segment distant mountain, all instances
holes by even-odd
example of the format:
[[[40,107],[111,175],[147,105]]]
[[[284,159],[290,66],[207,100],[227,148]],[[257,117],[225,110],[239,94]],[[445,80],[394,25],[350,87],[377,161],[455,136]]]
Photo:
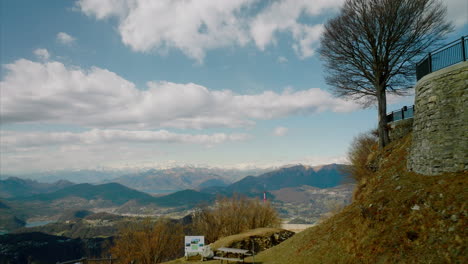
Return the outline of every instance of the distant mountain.
[[[0,201],[0,209],[10,209],[10,207],[6,204],[4,202]]]
[[[57,221],[60,222],[71,221],[75,221],[81,219],[82,219],[93,214],[93,212],[86,210],[66,210],[62,215]]]
[[[22,215],[17,212],[17,211],[4,201],[0,201],[0,235],[2,232],[14,230],[21,227],[25,226],[25,222],[22,218]]]
[[[289,187],[296,187],[306,185],[321,188],[328,188],[337,186],[346,182],[347,181],[347,177],[344,171],[347,165],[331,164],[317,167],[312,167],[301,165],[292,166],[283,168],[266,173],[256,177],[252,176],[248,176],[224,188],[214,187],[209,187],[202,190],[203,191],[211,193],[216,192],[228,194],[233,193],[243,193],[247,194],[252,193],[259,193],[267,190],[268,192]]]
[[[161,206],[174,207],[179,206],[183,206],[192,207],[197,205],[201,203],[207,203],[211,202],[215,199],[215,195],[196,191],[187,189],[182,191],[176,192],[169,195],[158,197],[156,199],[156,203]]]
[[[1,214],[0,217],[0,235],[2,231],[7,231],[14,230],[21,227],[25,226],[26,222],[22,220],[16,216],[8,214]]]
[[[225,186],[238,179],[242,171],[238,170],[227,170],[207,168],[189,167],[177,167],[175,168],[165,169],[161,170],[157,169],[153,169],[143,172],[131,174],[112,179],[112,182],[116,182],[131,188],[150,193],[168,193],[188,189],[198,189],[213,186]]]
[[[63,188],[54,192],[41,194],[25,197],[18,198],[15,200],[30,201],[38,201],[49,202],[62,199],[69,197],[75,197],[87,200],[107,201],[115,205],[121,205],[131,200],[135,200],[142,204],[146,204],[155,202],[155,197],[145,193],[135,190],[129,188],[117,183],[110,183],[98,185],[94,185],[85,183],[83,184],[78,184]]]
[[[43,182],[52,183],[61,180],[65,180],[70,181],[76,183],[98,183],[115,178],[128,174],[131,170],[115,170],[111,169],[107,170],[92,170],[85,169],[81,170],[57,171],[30,173],[18,175],[18,177],[22,178],[26,178],[33,179]]]
[[[52,192],[74,184],[74,183],[64,180],[60,180],[54,183],[41,183],[37,181],[28,179],[23,179],[15,177],[10,177],[4,180],[0,180],[0,197],[4,198],[19,197],[29,196],[37,194],[46,193]]]
[[[199,188],[201,189],[211,187],[224,187],[228,185],[228,184],[225,180],[219,179],[209,179],[199,184],[198,187]]]
[[[78,184],[61,189],[54,192],[41,194],[25,197],[14,198],[12,201],[26,203],[41,203],[45,206],[62,204],[69,213],[67,216],[73,218],[73,214],[77,212],[87,212],[85,211],[75,211],[84,209],[99,208],[121,206],[119,212],[123,213],[127,212],[131,209],[140,208],[141,206],[148,205],[155,207],[178,207],[180,206],[188,208],[192,207],[202,202],[211,202],[214,198],[213,194],[199,192],[194,190],[185,190],[176,192],[165,196],[155,197],[145,193],[127,187],[117,183],[109,183],[100,185],[84,184]],[[80,218],[87,216],[85,215]]]

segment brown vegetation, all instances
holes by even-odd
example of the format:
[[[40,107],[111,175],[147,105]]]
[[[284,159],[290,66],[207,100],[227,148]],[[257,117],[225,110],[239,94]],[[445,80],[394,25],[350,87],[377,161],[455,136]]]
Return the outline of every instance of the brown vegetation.
[[[256,256],[254,260],[270,264],[278,263],[443,263],[467,263],[468,259],[467,239],[468,233],[466,218],[467,214],[466,208],[468,176],[468,172],[448,173],[436,176],[426,176],[407,171],[406,164],[407,152],[411,142],[411,134],[401,140],[390,143],[386,148],[376,154],[380,156],[378,170],[366,179],[366,183],[358,183],[359,192],[354,201],[341,212],[322,223],[297,234],[283,243]]]
[[[222,198],[218,199],[213,207],[204,207],[195,212],[193,221],[193,229],[197,234],[204,235],[206,243],[211,243],[222,237],[240,233],[250,229],[262,227],[280,227],[281,221],[275,209],[268,203],[263,203],[256,199],[250,199],[236,195],[231,198]]]
[[[126,264],[135,262],[141,264],[159,263],[165,261],[178,257],[182,254],[183,246],[183,234],[181,226],[173,223],[166,219],[159,219],[154,221],[148,218],[140,222],[131,223],[127,226],[121,229],[113,247],[110,250],[112,256],[118,258],[118,263],[122,263]]]
[[[376,168],[374,168],[373,160],[375,159],[375,155],[378,149],[378,135],[374,132],[370,132],[361,134],[354,138],[352,143],[348,152],[348,158],[352,166],[347,167],[349,174],[349,176],[356,180],[356,182],[360,182],[371,175]]]

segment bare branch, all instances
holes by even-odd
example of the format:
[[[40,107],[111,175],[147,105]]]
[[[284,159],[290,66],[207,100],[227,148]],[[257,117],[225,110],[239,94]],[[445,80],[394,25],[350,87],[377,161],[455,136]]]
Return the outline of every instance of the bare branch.
[[[415,61],[427,52],[429,48],[438,43],[448,33],[453,29],[452,25],[445,20],[446,9],[440,0],[347,0],[341,10],[339,15],[327,22],[321,40],[320,54],[325,63],[328,75],[326,79],[327,83],[332,86],[338,96],[361,98],[374,97],[378,103],[379,117],[380,146],[382,147],[388,143],[388,135],[386,129],[386,93],[402,95],[412,86],[415,79]]]

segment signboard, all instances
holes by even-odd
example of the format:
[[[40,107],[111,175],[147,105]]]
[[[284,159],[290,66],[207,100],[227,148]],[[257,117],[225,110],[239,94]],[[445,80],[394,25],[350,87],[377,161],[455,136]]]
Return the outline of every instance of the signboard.
[[[203,249],[205,245],[204,240],[204,236],[185,236],[185,252],[188,253],[202,253]]]

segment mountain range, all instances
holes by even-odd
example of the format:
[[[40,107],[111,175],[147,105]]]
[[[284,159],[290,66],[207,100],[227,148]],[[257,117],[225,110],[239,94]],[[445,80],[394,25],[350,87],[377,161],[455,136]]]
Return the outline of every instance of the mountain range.
[[[172,208],[180,208],[176,210],[187,210],[201,203],[210,203],[219,195],[230,196],[237,193],[249,196],[261,197],[265,190],[269,198],[273,200],[275,195],[279,194],[278,190],[303,186],[312,186],[318,188],[326,188],[335,187],[346,182],[345,165],[332,164],[319,167],[312,167],[300,165],[286,167],[256,176],[248,176],[227,186],[223,178],[214,174],[205,174],[198,178],[195,172],[188,174],[186,170],[173,172],[174,177],[168,176],[168,172],[161,174],[148,173],[128,178],[138,179],[139,184],[151,186],[152,181],[159,182],[165,177],[167,182],[178,182],[183,181],[201,186],[198,190],[188,189],[174,192],[170,194],[157,196],[136,190],[118,183],[91,184],[87,183],[76,184],[66,181],[59,181],[53,184],[45,184],[30,180],[22,180],[15,177],[0,181],[1,199],[0,213],[6,213],[17,216],[22,219],[41,216],[56,217],[65,210],[110,210],[116,213],[124,214],[128,213],[137,214],[161,214]],[[203,187],[205,183],[209,187]]]
[[[46,183],[35,181],[37,180],[24,179],[16,177],[10,177],[4,180],[0,180],[0,197],[5,198],[30,196],[35,194],[48,193],[70,186],[75,184],[71,182],[66,180],[59,180],[53,183]]]
[[[226,186],[233,180],[227,176],[222,176],[209,169],[197,168],[187,168],[174,168],[162,170],[153,169],[143,172],[130,174],[113,179],[111,181],[142,191],[150,193],[169,193],[186,189],[197,189],[201,187],[207,187],[215,185]]]
[[[281,168],[280,169],[265,173],[259,176],[248,176],[236,182],[224,187],[215,186],[202,189],[202,191],[210,193],[220,193],[224,194],[241,193],[248,194],[255,193],[270,192],[272,191],[290,187],[296,187],[306,185],[321,188],[328,188],[337,186],[341,184],[350,182],[350,179],[346,175],[346,171],[347,165],[333,164],[315,167],[299,165]]]

